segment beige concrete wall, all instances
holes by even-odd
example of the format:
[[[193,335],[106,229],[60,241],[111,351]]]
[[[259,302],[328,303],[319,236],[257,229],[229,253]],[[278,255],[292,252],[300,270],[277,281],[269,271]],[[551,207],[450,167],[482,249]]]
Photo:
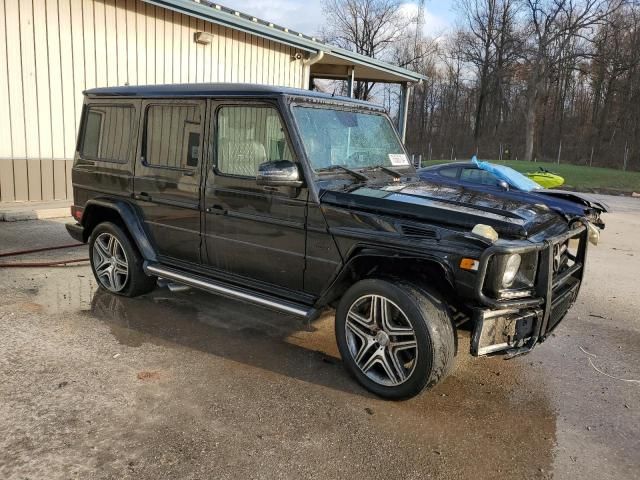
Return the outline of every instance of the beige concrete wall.
[[[98,86],[198,82],[246,82],[306,88],[308,73],[300,60],[290,60],[297,50],[284,45],[146,4],[138,0],[0,0],[0,201],[65,199],[71,196],[70,170],[75,147],[76,133],[82,106],[82,90]],[[207,46],[194,43],[193,35],[197,30],[213,33],[213,42]]]

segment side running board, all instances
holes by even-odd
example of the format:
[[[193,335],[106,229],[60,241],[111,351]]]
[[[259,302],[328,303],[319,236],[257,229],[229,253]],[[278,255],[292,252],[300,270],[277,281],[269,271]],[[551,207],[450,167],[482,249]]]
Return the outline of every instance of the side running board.
[[[270,295],[256,292],[251,290],[215,280],[199,275],[185,272],[181,270],[154,263],[145,262],[144,267],[144,271],[149,275],[155,276],[227,297],[240,300],[264,307],[274,310],[306,318],[311,321],[317,316],[317,310],[302,304],[286,301]]]

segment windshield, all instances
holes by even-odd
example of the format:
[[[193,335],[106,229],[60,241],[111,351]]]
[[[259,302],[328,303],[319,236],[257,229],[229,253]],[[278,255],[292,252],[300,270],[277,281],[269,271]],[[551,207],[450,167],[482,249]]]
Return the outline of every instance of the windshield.
[[[539,184],[517,171],[509,167],[478,160],[474,158],[472,161],[481,169],[491,173],[500,179],[506,181],[510,186],[520,190],[529,192],[533,190],[537,190],[542,188]]]
[[[307,155],[313,168],[317,171],[330,169],[337,165],[351,169],[358,169],[381,166],[386,167],[408,166],[409,162],[390,122],[386,116],[377,113],[359,112],[325,108],[294,106],[293,110]]]

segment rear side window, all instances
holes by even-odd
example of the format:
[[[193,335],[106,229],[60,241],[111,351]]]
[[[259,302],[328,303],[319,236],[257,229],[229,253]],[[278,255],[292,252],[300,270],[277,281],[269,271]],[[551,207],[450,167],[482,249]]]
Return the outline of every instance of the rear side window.
[[[271,107],[236,106],[220,107],[218,116],[217,169],[222,173],[240,176],[256,177],[259,164],[269,161],[284,160],[293,161],[293,157],[285,136],[284,128],[277,110]]]
[[[201,129],[201,111],[198,105],[155,105],[147,108],[146,133],[146,151],[145,160],[147,165],[151,167],[159,167],[185,170],[197,167],[199,162],[200,133]]]
[[[125,105],[121,106],[95,105],[87,108],[80,152],[81,157],[103,161],[124,163],[128,161],[131,144],[131,136],[133,127],[134,107]]]

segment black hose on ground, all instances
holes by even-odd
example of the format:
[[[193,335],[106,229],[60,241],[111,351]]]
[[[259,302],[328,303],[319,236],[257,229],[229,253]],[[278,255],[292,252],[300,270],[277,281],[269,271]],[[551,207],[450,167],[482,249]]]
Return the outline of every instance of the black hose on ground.
[[[79,263],[89,261],[89,258],[78,258],[80,259],[58,260],[46,262],[22,262],[0,263],[0,268],[34,268],[51,267],[74,266]],[[41,252],[85,246],[81,243],[75,243],[77,244],[62,245],[58,246],[37,248],[32,249],[0,253],[0,258],[23,255]]]
[[[37,248],[25,250],[14,251],[12,252],[0,253],[0,257],[5,257],[22,255],[41,252],[62,249],[71,248],[86,245],[82,243],[76,243],[74,244],[62,245],[58,246]]]

